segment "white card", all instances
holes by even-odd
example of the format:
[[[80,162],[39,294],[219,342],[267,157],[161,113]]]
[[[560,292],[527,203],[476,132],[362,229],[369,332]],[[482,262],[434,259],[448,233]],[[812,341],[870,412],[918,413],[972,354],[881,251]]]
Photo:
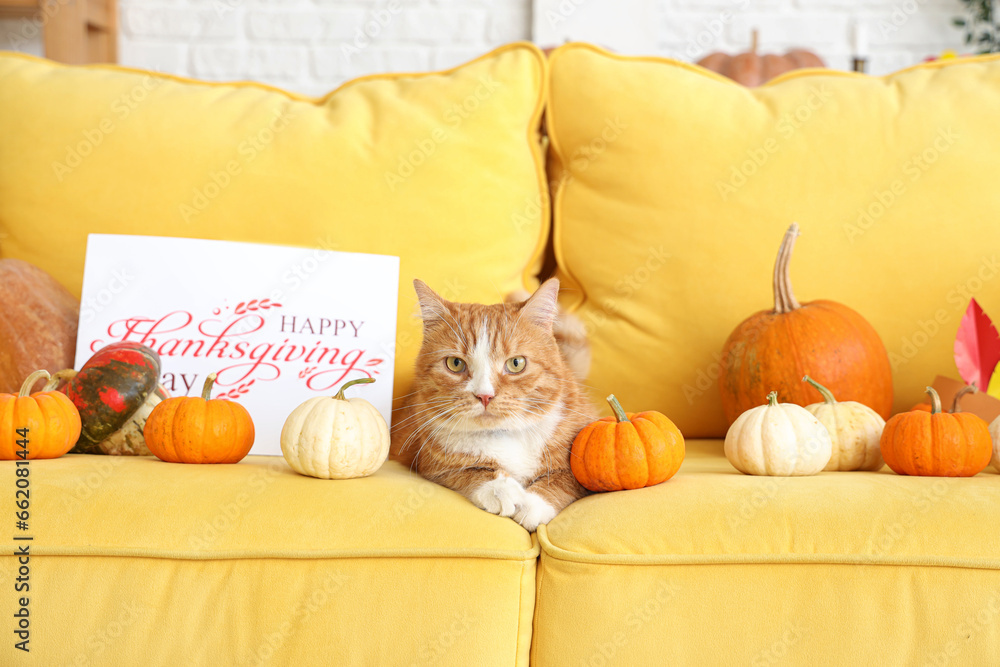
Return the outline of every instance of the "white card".
[[[368,399],[390,422],[393,385],[393,353],[395,341],[399,261],[397,257],[245,243],[173,238],[90,234],[88,240],[75,364],[78,370],[97,348],[126,339],[147,345],[160,354],[163,386],[174,396],[199,396],[207,374],[218,373],[213,398],[224,396],[240,402],[252,415],[257,436],[251,454],[281,455],[279,437],[285,418],[300,403],[318,395],[333,395],[343,382],[364,377],[376,378],[376,383],[352,386],[347,395]]]

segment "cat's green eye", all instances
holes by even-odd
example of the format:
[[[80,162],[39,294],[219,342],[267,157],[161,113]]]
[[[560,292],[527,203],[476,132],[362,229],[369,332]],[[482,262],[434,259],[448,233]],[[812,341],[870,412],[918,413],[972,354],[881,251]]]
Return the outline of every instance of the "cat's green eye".
[[[526,359],[522,356],[518,356],[510,358],[506,361],[505,366],[506,370],[510,373],[515,374],[522,372],[526,366]]]
[[[460,358],[456,357],[448,357],[445,362],[448,370],[455,373],[460,373],[464,371],[466,367],[466,362]]]

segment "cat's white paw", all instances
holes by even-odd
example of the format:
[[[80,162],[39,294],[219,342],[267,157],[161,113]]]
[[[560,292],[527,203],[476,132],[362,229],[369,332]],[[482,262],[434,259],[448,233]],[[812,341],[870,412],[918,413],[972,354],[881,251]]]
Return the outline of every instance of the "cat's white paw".
[[[534,532],[540,524],[549,522],[556,516],[557,512],[546,500],[534,493],[530,492],[525,492],[523,501],[513,518],[523,527],[530,532]]]
[[[527,493],[519,482],[509,477],[499,477],[481,485],[471,493],[470,499],[475,505],[488,512],[504,517],[512,517],[522,504]]]

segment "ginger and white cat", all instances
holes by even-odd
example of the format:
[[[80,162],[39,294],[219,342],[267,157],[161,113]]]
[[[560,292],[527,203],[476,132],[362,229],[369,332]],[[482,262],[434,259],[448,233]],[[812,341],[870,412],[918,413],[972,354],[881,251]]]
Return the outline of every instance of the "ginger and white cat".
[[[574,329],[558,317],[558,281],[551,278],[524,302],[487,305],[452,303],[440,297],[421,281],[414,281],[424,323],[423,345],[417,360],[414,386],[393,425],[393,452],[415,451],[414,467],[425,478],[458,491],[480,508],[500,516],[511,517],[529,531],[551,520],[559,511],[588,492],[572,476],[569,456],[574,436],[597,416],[567,361],[567,353],[579,367],[590,360],[581,351],[579,336],[567,336]],[[553,330],[558,329],[560,341],[571,343],[564,353]]]

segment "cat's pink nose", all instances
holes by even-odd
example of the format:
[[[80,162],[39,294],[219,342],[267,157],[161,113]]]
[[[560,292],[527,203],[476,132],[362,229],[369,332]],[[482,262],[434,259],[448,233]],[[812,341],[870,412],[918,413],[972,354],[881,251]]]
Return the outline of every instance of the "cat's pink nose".
[[[494,398],[494,394],[488,393],[478,393],[474,395],[481,400],[485,410],[487,408],[490,401]]]

